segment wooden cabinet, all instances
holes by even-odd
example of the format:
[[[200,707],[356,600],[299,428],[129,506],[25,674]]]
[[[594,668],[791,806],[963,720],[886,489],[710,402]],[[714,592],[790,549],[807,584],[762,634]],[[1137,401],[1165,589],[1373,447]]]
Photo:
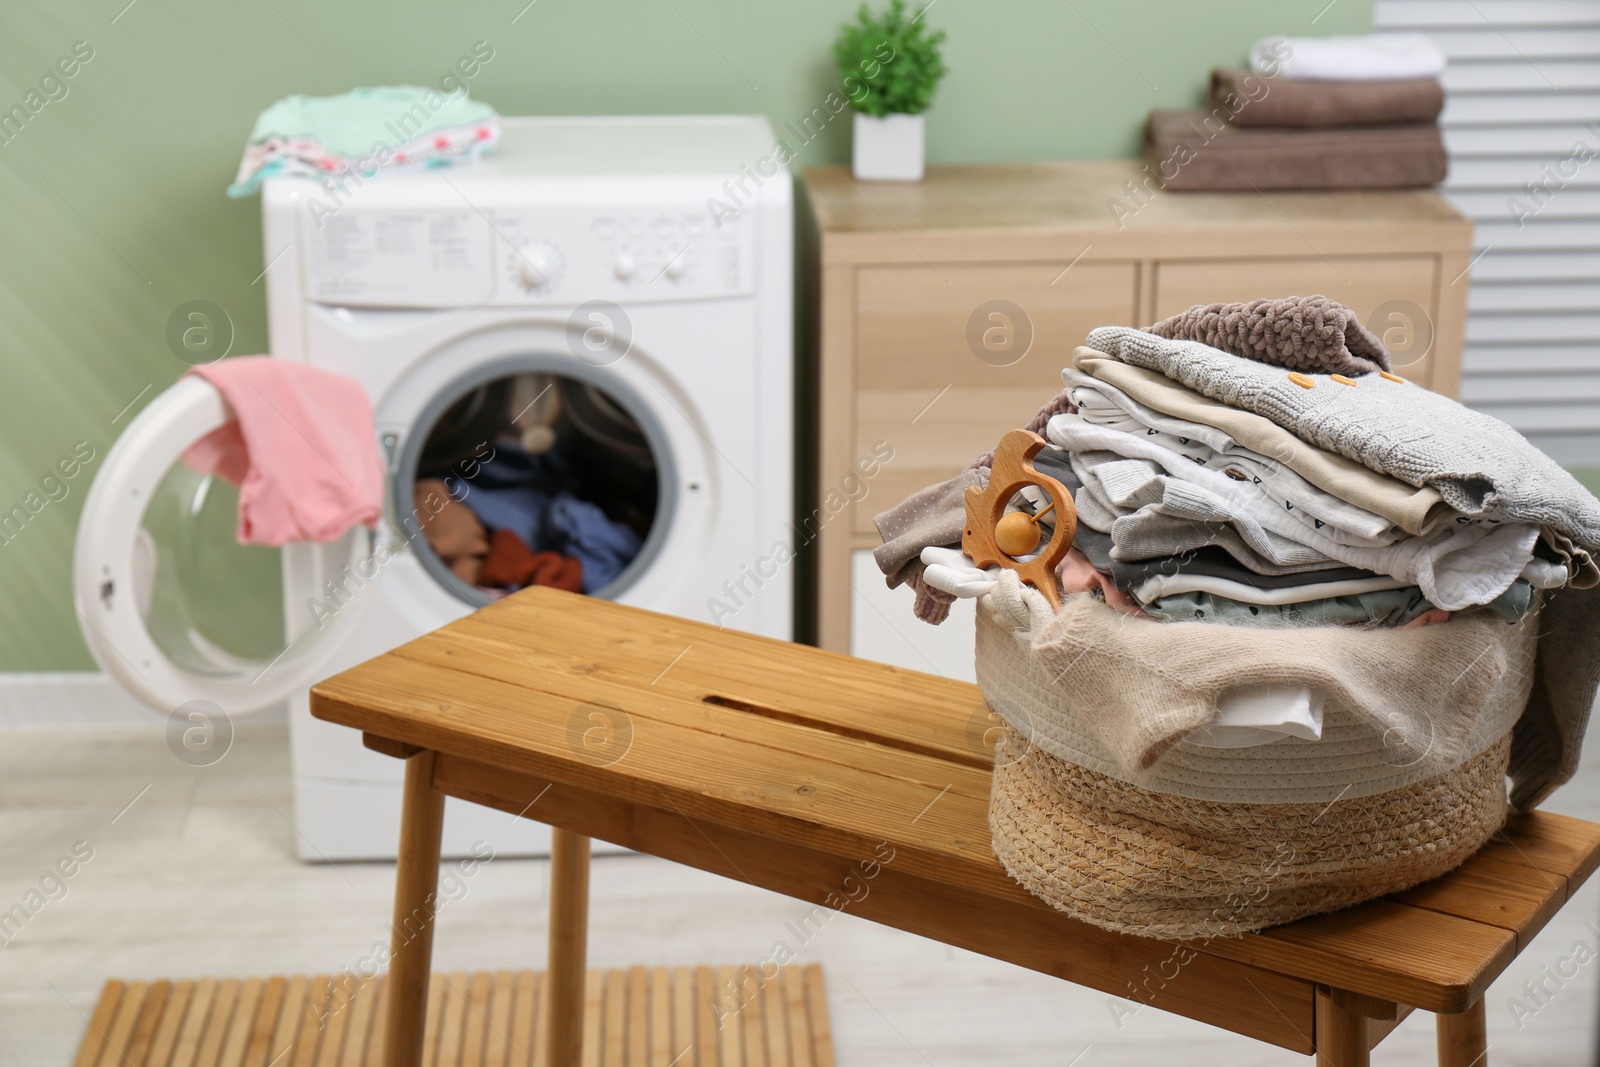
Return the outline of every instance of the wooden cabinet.
[[[917,489],[951,476],[1028,418],[1060,388],[1060,370],[1095,325],[1144,325],[1196,304],[1319,293],[1352,306],[1394,352],[1401,374],[1451,394],[1457,390],[1472,226],[1432,191],[1241,194],[1147,192],[1138,162],[1120,162],[930,167],[923,183],[858,183],[844,167],[811,168],[805,174],[816,230],[819,306],[814,510],[804,524],[817,544],[817,638],[823,648],[852,651],[853,554],[868,551],[879,542],[871,517]]]
[[[963,467],[1016,424],[1017,411],[1030,412],[1061,388],[1060,370],[1073,349],[1095,325],[1134,323],[1137,267],[1130,263],[1080,264],[1067,281],[1056,263],[1036,262],[1011,265],[884,266],[863,267],[857,274],[855,328],[855,408],[851,431],[857,444],[889,441],[896,453],[871,486],[874,498],[894,501]],[[856,508],[852,528],[872,536],[871,507]],[[1025,309],[1020,316],[997,301]]]

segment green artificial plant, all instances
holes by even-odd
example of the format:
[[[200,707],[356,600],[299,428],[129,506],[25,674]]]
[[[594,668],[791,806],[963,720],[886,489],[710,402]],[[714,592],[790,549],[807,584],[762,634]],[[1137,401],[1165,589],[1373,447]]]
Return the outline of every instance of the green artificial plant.
[[[926,110],[946,69],[939,50],[946,34],[941,30],[930,33],[920,14],[908,18],[903,0],[890,0],[887,9],[875,17],[863,2],[854,21],[843,24],[833,47],[846,96],[859,111],[878,118],[892,113],[919,114]]]

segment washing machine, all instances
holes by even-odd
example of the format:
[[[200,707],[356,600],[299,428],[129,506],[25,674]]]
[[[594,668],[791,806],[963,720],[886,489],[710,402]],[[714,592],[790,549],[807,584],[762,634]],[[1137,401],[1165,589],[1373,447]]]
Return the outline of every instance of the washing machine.
[[[765,118],[741,117],[505,118],[497,151],[477,166],[389,174],[333,189],[305,180],[269,180],[262,189],[270,354],[352,377],[366,388],[389,481],[387,516],[374,532],[361,527],[330,543],[243,547],[234,541],[236,490],[182,464],[184,450],[232,417],[217,391],[197,377],[184,378],[143,408],[109,452],[85,501],[75,556],[75,598],[86,641],[104,672],[166,717],[174,754],[198,765],[220,760],[241,716],[288,706],[296,847],[306,861],[393,858],[398,834],[402,763],[364,749],[357,733],[310,717],[307,688],[315,681],[464,616],[497,597],[433,545],[420,509],[421,486],[471,489],[481,464],[505,451],[544,464],[559,451],[561,479],[634,534],[633,558],[589,594],[787,640],[793,630],[792,515],[792,186]],[[446,814],[446,853],[538,854],[548,849],[545,827],[452,798]]]

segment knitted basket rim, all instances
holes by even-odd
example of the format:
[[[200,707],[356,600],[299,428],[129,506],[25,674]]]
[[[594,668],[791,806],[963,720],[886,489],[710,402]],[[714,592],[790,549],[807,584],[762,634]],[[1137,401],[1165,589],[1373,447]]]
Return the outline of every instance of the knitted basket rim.
[[[1390,740],[1330,699],[1325,705],[1321,740],[1291,738],[1247,748],[1220,749],[1176,743],[1151,767],[1132,771],[1117,760],[1094,733],[1091,709],[1068,706],[1021,636],[999,623],[980,604],[976,628],[977,683],[991,710],[1019,734],[1017,743],[1116,780],[1146,789],[1204,801],[1253,804],[1324,803],[1402,789],[1440,773],[1438,761],[1421,761],[1409,750],[1398,750]],[[1526,702],[1526,693],[1506,692],[1506,698],[1480,710],[1465,744],[1453,755],[1457,766],[1481,756],[1512,730]],[[1523,684],[1511,677],[1507,684]]]

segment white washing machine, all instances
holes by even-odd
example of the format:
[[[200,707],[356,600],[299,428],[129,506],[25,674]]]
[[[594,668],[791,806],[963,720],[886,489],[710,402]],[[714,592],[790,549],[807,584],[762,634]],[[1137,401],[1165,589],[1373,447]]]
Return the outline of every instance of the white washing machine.
[[[272,180],[262,190],[271,354],[359,379],[369,395],[390,484],[388,515],[375,534],[362,528],[329,545],[241,546],[233,542],[235,491],[179,463],[183,450],[230,417],[218,393],[199,379],[183,379],[140,412],[107,456],[84,505],[75,566],[76,601],[87,642],[104,671],[167,717],[175,753],[198,764],[223,758],[233,719],[288,703],[298,851],[308,861],[394,856],[402,763],[364,749],[357,733],[310,718],[309,684],[463,616],[493,597],[435,552],[413,508],[419,479],[472,481],[490,441],[535,454],[557,442],[562,478],[634,528],[640,547],[630,562],[591,594],[784,639],[792,636],[793,569],[769,563],[792,539],[792,188],[786,168],[766,166],[776,138],[763,117],[506,118],[497,152],[475,167],[382,175],[333,198],[315,182]],[[501,854],[545,851],[545,827],[452,799],[446,815],[445,850],[458,855],[485,839]]]

